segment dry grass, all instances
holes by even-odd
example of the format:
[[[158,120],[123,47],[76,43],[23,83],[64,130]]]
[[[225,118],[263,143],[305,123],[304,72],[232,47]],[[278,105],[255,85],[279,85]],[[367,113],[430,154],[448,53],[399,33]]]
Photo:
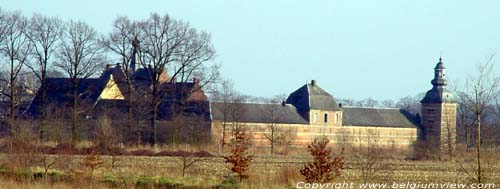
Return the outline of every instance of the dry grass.
[[[134,188],[136,184],[144,180],[161,183],[175,183],[184,185],[209,188],[219,185],[233,175],[229,170],[229,165],[225,164],[222,157],[207,157],[196,163],[186,171],[186,175],[183,179],[181,170],[182,166],[181,158],[177,157],[120,156],[102,156],[103,164],[94,170],[95,188],[108,188],[114,185],[117,188]],[[391,177],[377,177],[373,182],[472,182],[464,172],[460,170],[460,165],[469,169],[473,169],[473,161],[468,160],[473,155],[464,153],[454,161],[417,161],[405,160],[404,156],[389,156],[379,162],[391,168]],[[282,188],[295,185],[298,181],[304,181],[298,170],[303,167],[305,162],[311,159],[309,155],[296,152],[292,155],[255,155],[250,168],[250,178],[239,185],[243,188]],[[75,179],[67,181],[44,182],[31,178],[20,179],[11,177],[0,176],[0,188],[89,188],[88,181],[89,170],[81,165],[86,156],[76,155],[53,155],[48,157],[57,159],[57,163],[50,170]],[[358,168],[360,163],[347,152],[344,152],[346,163],[341,177],[333,182],[348,182],[361,183],[362,179]],[[491,153],[488,162],[488,177],[486,182],[500,182],[500,167],[499,163],[500,159],[499,153]],[[18,166],[11,162],[21,156],[0,154],[0,165],[10,165],[3,169],[14,169]],[[160,147],[161,151],[176,150],[186,150],[184,146],[170,147]],[[39,164],[31,167],[30,171],[44,170]],[[145,188],[152,188],[147,184]],[[197,148],[192,150],[207,149]],[[113,183],[113,185],[108,184],[104,182]]]

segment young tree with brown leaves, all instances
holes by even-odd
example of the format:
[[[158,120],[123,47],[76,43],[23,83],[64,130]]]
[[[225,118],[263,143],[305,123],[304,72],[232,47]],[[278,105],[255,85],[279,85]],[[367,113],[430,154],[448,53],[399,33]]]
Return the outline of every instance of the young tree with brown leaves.
[[[245,132],[242,130],[238,130],[235,134],[235,143],[231,151],[232,153],[231,155],[224,157],[225,161],[223,162],[232,164],[232,166],[231,171],[237,174],[238,178],[239,178],[240,182],[244,179],[249,178],[249,176],[248,172],[250,164],[253,158],[253,156],[248,154],[247,149],[246,139]]]
[[[308,147],[309,151],[313,157],[313,161],[306,164],[304,168],[299,171],[305,177],[307,182],[314,183],[324,183],[333,181],[337,177],[341,175],[341,170],[343,169],[344,161],[344,157],[333,157],[331,153],[332,151],[326,147],[329,142],[329,140],[325,138],[320,138],[314,140]]]

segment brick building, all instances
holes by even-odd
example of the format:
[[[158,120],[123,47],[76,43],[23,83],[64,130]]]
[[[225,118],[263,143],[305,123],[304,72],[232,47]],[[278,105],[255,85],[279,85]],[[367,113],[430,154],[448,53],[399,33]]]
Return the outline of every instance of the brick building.
[[[256,144],[270,144],[269,136],[273,133],[279,143],[299,145],[305,145],[311,142],[314,138],[322,136],[329,138],[331,142],[352,145],[364,145],[375,144],[383,146],[395,146],[408,148],[418,140],[430,147],[443,147],[451,143],[454,147],[456,132],[456,105],[451,93],[446,89],[445,68],[440,58],[435,68],[435,78],[431,81],[433,88],[427,92],[421,103],[421,114],[412,114],[404,109],[387,108],[347,107],[337,103],[334,97],[319,86],[317,82],[313,80],[291,93],[282,104],[234,103],[214,102],[210,103],[212,127],[212,136],[214,141],[230,141],[233,129],[243,129],[249,133],[252,142]]]

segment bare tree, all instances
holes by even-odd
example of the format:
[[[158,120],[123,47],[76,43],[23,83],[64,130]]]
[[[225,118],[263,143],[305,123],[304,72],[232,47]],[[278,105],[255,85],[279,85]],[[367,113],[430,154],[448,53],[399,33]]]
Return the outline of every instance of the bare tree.
[[[381,102],[380,104],[385,107],[388,108],[394,108],[395,106],[395,102],[393,100],[389,99],[385,100],[381,101]]]
[[[417,96],[411,97],[413,96],[408,96],[400,98],[396,104],[396,107],[403,109],[413,114],[417,114],[418,113],[420,108],[420,104],[419,99],[421,99],[423,98],[423,94],[418,94]]]
[[[139,47],[137,35],[136,23],[131,21],[125,16],[117,17],[113,23],[113,30],[106,38],[102,39],[102,44],[108,49],[115,54],[121,63],[124,73],[125,78],[125,82],[127,89],[125,92],[127,97],[127,123],[128,131],[127,136],[130,137],[132,133],[132,127],[134,120],[134,112],[133,110],[135,102],[138,98],[132,98],[135,94],[131,76],[135,70],[135,67],[138,62],[136,62],[138,53],[137,51]]]
[[[356,100],[347,98],[337,98],[337,102],[338,100],[339,104],[342,104],[342,106],[355,106],[357,104]]]
[[[64,29],[62,40],[62,44],[58,52],[59,62],[55,65],[62,69],[69,77],[71,83],[72,93],[72,110],[71,122],[72,138],[71,143],[74,145],[78,139],[78,135],[77,131],[78,125],[78,117],[81,112],[79,112],[79,97],[78,90],[81,80],[88,78],[96,73],[101,67],[104,60],[103,53],[103,49],[100,45],[97,32],[91,27],[85,23],[81,22],[69,21]]]
[[[3,92],[3,95],[7,97],[9,104],[10,132],[11,140],[14,136],[14,129],[16,117],[16,107],[19,100],[19,95],[23,89],[19,82],[19,77],[27,60],[31,48],[27,35],[26,37],[27,25],[27,19],[18,12],[14,12],[12,13],[7,13],[3,19],[7,19],[4,22],[5,26],[4,39],[5,42],[0,44],[0,52],[2,57],[6,59],[6,64],[2,65],[6,67],[7,73],[7,78],[3,78],[1,82],[7,85],[7,92]]]
[[[62,21],[57,18],[51,18],[38,14],[34,14],[29,22],[28,29],[28,38],[33,48],[31,55],[34,60],[31,64],[27,64],[27,67],[31,70],[38,80],[40,84],[39,92],[41,95],[41,99],[39,109],[40,113],[39,122],[39,139],[43,138],[46,115],[46,94],[47,90],[46,85],[46,81],[48,70],[51,65],[50,61],[53,54],[55,54],[59,44],[62,32]]]
[[[379,104],[380,103],[376,100],[372,98],[367,98],[363,100],[358,102],[358,106],[365,107],[377,107]]]
[[[368,182],[385,178],[385,179],[389,180],[391,177],[393,172],[392,168],[389,163],[383,161],[388,158],[384,153],[384,149],[380,146],[382,142],[380,134],[380,131],[369,129],[365,133],[359,132],[357,138],[359,146],[353,148],[353,158],[356,159],[356,164],[360,172],[360,176],[363,182]]]
[[[139,23],[141,44],[141,59],[140,63],[146,68],[151,85],[149,92],[151,96],[151,113],[150,124],[153,130],[153,134],[151,142],[155,147],[158,141],[157,136],[157,126],[158,108],[162,100],[166,95],[167,91],[162,90],[162,83],[167,82],[171,83],[176,82],[184,82],[191,78],[196,71],[202,68],[204,63],[214,58],[215,52],[211,44],[209,35],[203,32],[200,33],[186,23],[174,20],[167,15],[152,14],[148,19]],[[165,82],[166,68],[172,70],[172,76]]]
[[[468,77],[464,87],[463,93],[468,95],[466,102],[470,102],[465,105],[469,106],[471,110],[473,110],[474,114],[476,130],[476,147],[477,163],[476,178],[477,182],[482,182],[483,176],[481,165],[481,147],[482,143],[481,136],[481,125],[482,121],[481,119],[484,113],[487,106],[493,104],[495,96],[500,92],[500,77],[494,71],[494,60],[493,62],[494,55],[490,55],[484,64],[479,64],[477,70],[477,75]]]
[[[268,107],[270,108],[265,108],[263,111],[264,115],[269,123],[268,123],[267,127],[264,132],[264,136],[269,142],[271,146],[271,154],[274,154],[274,150],[275,146],[279,141],[280,143],[280,135],[283,131],[282,130],[278,124],[281,119],[282,119],[283,113],[283,107],[279,106],[274,106],[272,105]],[[280,103],[279,102],[283,99],[279,98],[275,98],[277,99],[272,99],[268,102],[274,104]],[[284,101],[282,105],[283,106],[285,106]]]
[[[445,108],[444,110],[444,114],[445,132],[441,134],[441,139],[442,137],[445,141],[445,149],[447,153],[449,160],[453,160],[453,153],[455,149],[456,139],[456,113],[455,108]],[[439,156],[441,156],[440,153]]]
[[[8,20],[9,13],[8,13],[4,11],[0,8],[0,43],[3,42],[5,35],[6,32],[9,27]]]
[[[468,151],[473,145],[475,143],[473,142],[475,137],[474,132],[475,134],[475,116],[471,106],[468,105],[472,103],[468,100],[472,99],[469,95],[462,91],[457,89],[455,89],[457,96],[456,94],[456,99],[458,104],[458,108],[457,113],[458,122],[457,126],[459,127],[458,131],[462,131],[463,139],[466,145]]]
[[[276,112],[280,110],[269,110],[265,111],[267,112],[266,114],[270,119],[271,120],[267,127],[267,132],[265,132],[264,137],[268,140],[271,147],[271,154],[274,154],[274,150],[275,146],[278,141],[278,137],[277,136],[280,128],[279,127],[277,123],[277,119],[279,119],[279,114]]]
[[[221,105],[219,110],[222,114],[222,135],[220,143],[221,147],[222,152],[223,151],[226,144],[226,137],[227,139],[226,133],[229,125],[231,104],[229,104],[235,102],[235,96],[239,96],[235,90],[234,89],[234,85],[231,81],[227,80],[222,80],[217,88],[214,92],[212,96],[212,101],[217,101],[222,103],[222,107]]]

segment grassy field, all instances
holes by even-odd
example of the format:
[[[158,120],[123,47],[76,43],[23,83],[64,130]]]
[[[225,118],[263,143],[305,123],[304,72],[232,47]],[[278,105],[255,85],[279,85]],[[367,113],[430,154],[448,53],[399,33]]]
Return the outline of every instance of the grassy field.
[[[0,188],[229,188],[233,187],[246,188],[294,188],[297,182],[304,181],[299,171],[310,158],[306,155],[256,155],[252,161],[250,178],[236,185],[228,166],[221,157],[209,157],[200,159],[187,169],[183,178],[182,173],[183,158],[178,157],[121,156],[98,156],[99,161],[94,170],[84,164],[86,156],[72,155],[56,155],[44,156],[43,161],[37,160],[29,160],[35,158],[22,155],[2,155],[0,159],[1,164],[0,171],[3,175],[0,180]],[[406,160],[402,158],[387,158],[368,161],[358,156],[346,156],[346,163],[341,178],[337,178],[334,182],[362,183],[366,182],[397,183],[415,182],[420,183],[443,183],[447,182],[464,183],[471,183],[470,177],[465,170],[472,171],[474,167],[474,160],[467,158],[463,158],[451,161],[422,161]],[[500,157],[494,156],[484,161],[484,167],[486,171],[486,182],[494,183],[500,186]],[[50,162],[54,162],[52,166],[47,166]],[[194,158],[187,158],[188,162]]]

